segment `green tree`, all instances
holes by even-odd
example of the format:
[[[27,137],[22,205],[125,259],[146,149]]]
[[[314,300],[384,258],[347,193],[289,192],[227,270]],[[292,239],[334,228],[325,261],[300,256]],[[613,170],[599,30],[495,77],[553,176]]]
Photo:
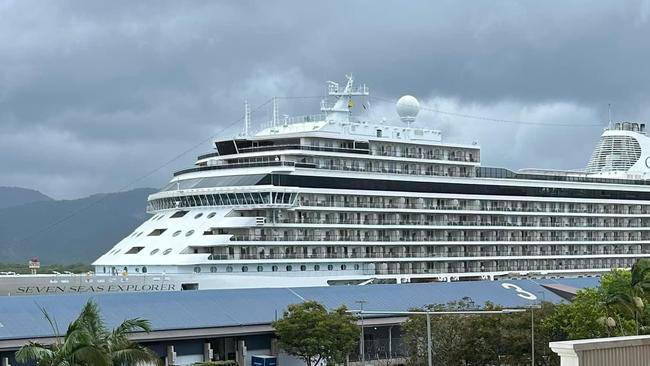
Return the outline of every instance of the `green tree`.
[[[615,270],[604,276],[601,282],[601,286],[603,293],[603,299],[605,304],[609,310],[622,315],[633,321],[636,334],[646,333],[650,330],[645,326],[648,291],[650,288],[650,260],[646,259],[639,259],[633,266],[631,271]]]
[[[272,324],[275,329],[279,339],[279,345],[288,353],[298,357],[306,362],[308,366],[316,365],[323,360],[328,364],[341,364],[345,362],[347,356],[359,342],[359,329],[356,324],[356,318],[347,312],[347,308],[342,306],[330,312],[322,305],[314,301],[306,301],[306,302],[289,306],[282,319],[276,321]]]
[[[107,329],[100,315],[99,307],[90,299],[84,306],[78,317],[69,325],[65,334],[61,336],[56,321],[43,309],[43,313],[50,324],[56,336],[55,343],[48,345],[32,342],[24,346],[16,353],[16,357],[19,362],[35,361],[38,366],[114,366],[137,365],[145,362],[149,363],[160,364],[160,358],[152,351],[128,339],[128,333],[135,331],[143,331],[148,332],[152,329],[148,321],[140,318],[128,319],[112,330]]]

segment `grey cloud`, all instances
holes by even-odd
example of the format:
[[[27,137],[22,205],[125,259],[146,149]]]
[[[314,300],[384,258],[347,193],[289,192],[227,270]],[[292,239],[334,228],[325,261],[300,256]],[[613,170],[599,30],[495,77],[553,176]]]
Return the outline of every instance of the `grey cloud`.
[[[256,105],[275,95],[317,95],[323,93],[323,82],[352,71],[378,95],[392,98],[410,92],[428,103],[440,103],[450,109],[509,119],[533,119],[545,122],[592,123],[604,121],[607,103],[613,103],[616,118],[645,119],[648,115],[650,45],[647,40],[650,29],[648,1],[612,2],[575,1],[569,2],[407,2],[347,1],[319,2],[284,1],[264,2],[69,1],[32,3],[0,0],[0,157],[0,184],[33,187],[57,197],[73,197],[100,191],[113,191],[215,133],[237,133],[240,125],[221,130],[242,115],[244,98]],[[424,115],[421,123],[440,128],[453,140],[480,140],[487,164],[514,167],[578,168],[583,166],[601,130],[597,128],[517,126]],[[210,149],[207,143],[137,185],[161,185],[172,170],[191,164],[195,154]],[[282,100],[284,113],[317,113],[318,100]],[[269,108],[254,114],[257,123],[269,118]],[[389,115],[391,106],[377,107]]]

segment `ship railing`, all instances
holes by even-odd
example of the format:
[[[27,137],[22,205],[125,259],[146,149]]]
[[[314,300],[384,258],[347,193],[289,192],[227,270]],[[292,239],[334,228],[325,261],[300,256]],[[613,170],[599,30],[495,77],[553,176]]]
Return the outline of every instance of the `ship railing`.
[[[284,259],[388,259],[411,258],[436,258],[477,257],[529,257],[533,258],[541,256],[573,256],[580,257],[586,255],[638,255],[650,253],[648,250],[630,250],[626,251],[618,250],[613,252],[601,250],[591,251],[564,250],[542,251],[523,251],[519,250],[511,251],[460,251],[456,250],[441,252],[422,251],[408,252],[364,253],[313,253],[309,254],[301,253],[268,254],[264,253],[252,254],[226,255],[212,255],[207,259],[212,260],[261,260]]]
[[[406,226],[410,225],[417,226],[465,226],[469,227],[473,226],[480,227],[511,227],[516,230],[519,226],[528,228],[533,227],[542,229],[547,228],[555,228],[557,227],[568,228],[639,228],[649,226],[635,223],[630,223],[617,225],[613,224],[563,223],[535,222],[518,223],[506,222],[498,222],[494,223],[469,221],[465,222],[451,221],[406,220],[338,220],[316,219],[305,218],[295,219],[282,219],[267,217],[262,225],[267,226],[272,226],[276,224],[311,224],[334,225],[342,224],[357,225],[385,225]]]
[[[619,210],[579,210],[581,209],[565,210],[534,208],[500,207],[490,207],[475,205],[445,206],[441,206],[421,204],[378,203],[360,202],[349,202],[318,200],[300,200],[299,205],[309,207],[328,207],[369,208],[392,209],[410,209],[440,211],[461,211],[466,210],[484,212],[511,212],[515,213],[520,212],[557,213],[573,213],[596,214],[636,215],[645,215],[650,214],[650,209],[629,211]]]
[[[646,240],[650,240],[649,236],[618,236],[608,237],[604,236],[596,237],[561,237],[547,236],[523,237],[515,236],[511,237],[479,236],[467,236],[463,237],[459,236],[422,236],[416,235],[412,237],[394,236],[352,235],[348,236],[331,234],[332,235],[232,235],[230,241],[275,241],[282,242],[295,241],[299,242],[303,241],[344,242],[393,242],[397,243],[412,242],[438,242],[442,243],[451,242],[477,242],[490,241],[507,243],[512,242],[574,242],[578,243],[583,242],[595,242],[599,241],[608,242],[621,242]]]
[[[294,167],[295,163],[291,161],[268,161],[266,162],[261,162],[241,163],[229,164],[210,166],[202,166],[183,170],[175,172],[173,175],[176,176],[189,173],[196,172],[215,170],[226,169],[249,168],[254,167],[272,167],[281,166]]]

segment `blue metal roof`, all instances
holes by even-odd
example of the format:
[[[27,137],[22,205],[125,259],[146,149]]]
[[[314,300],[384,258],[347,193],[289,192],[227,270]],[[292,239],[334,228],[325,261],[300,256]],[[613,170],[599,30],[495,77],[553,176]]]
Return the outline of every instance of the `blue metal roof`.
[[[101,309],[103,318],[108,326],[112,327],[129,318],[140,317],[150,320],[155,330],[175,330],[260,324],[267,324],[281,316],[288,305],[307,300],[315,300],[330,308],[346,305],[350,309],[358,309],[356,301],[365,299],[364,310],[382,310],[404,311],[429,304],[440,304],[470,296],[478,305],[488,301],[506,307],[522,307],[531,303],[531,294],[539,299],[556,303],[563,301],[560,297],[540,285],[546,283],[559,283],[576,288],[593,287],[599,283],[597,278],[578,279],[487,281],[390,285],[344,286],[304,288],[252,289],[188,291],[182,292],[81,294],[37,296],[0,297],[0,339],[20,339],[52,336],[53,332],[41,312],[41,307],[55,318],[62,333],[89,298],[95,299]]]

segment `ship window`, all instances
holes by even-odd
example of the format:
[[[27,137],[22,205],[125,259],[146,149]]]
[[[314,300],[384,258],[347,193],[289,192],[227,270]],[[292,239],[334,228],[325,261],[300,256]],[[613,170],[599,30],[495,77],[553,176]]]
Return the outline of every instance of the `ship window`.
[[[286,267],[286,271],[292,271],[292,266],[291,265],[287,265]]]
[[[333,265],[329,264],[331,265],[328,265],[328,270],[331,270],[329,271],[333,270]]]
[[[320,270],[320,266],[318,265],[314,265],[314,271],[319,271]]]
[[[167,255],[171,253],[172,249],[170,248],[167,249],[161,254],[166,255]]]
[[[120,252],[120,249],[117,249],[114,253],[114,255]]]
[[[190,211],[176,211],[175,213],[170,216],[170,218],[179,218],[184,216]]]
[[[277,265],[273,265],[272,267],[272,271],[275,272],[278,270],[278,266]]]
[[[139,232],[136,236],[136,237],[140,237],[143,233],[144,232]]]
[[[203,216],[203,213],[199,213],[195,215],[194,218],[195,219],[197,219]]]
[[[346,270],[346,268],[347,268],[345,264],[343,264],[340,266],[341,270]]]
[[[246,266],[242,266],[241,269],[242,272],[246,272],[248,271],[248,267]]]
[[[216,212],[210,212],[212,213],[208,214],[207,218],[209,219],[213,218],[216,214]]]
[[[128,268],[125,266],[124,268],[123,266],[123,271],[126,272],[128,272]]]
[[[140,268],[138,267],[136,267],[135,270],[138,274],[140,272]]]
[[[181,234],[181,232],[183,231],[179,230],[173,233],[173,237],[176,237]]]
[[[354,267],[355,270],[359,270],[360,269],[360,265],[359,264],[355,264]]]
[[[147,268],[148,267],[144,266],[142,268],[142,273],[147,273]]]
[[[214,273],[217,272],[217,267],[215,266],[211,266],[210,268],[210,272]]]
[[[200,273],[201,271],[201,267],[197,266],[195,267],[194,268],[194,272],[196,273]]]
[[[263,266],[259,265],[261,266],[257,266],[257,270],[258,272],[262,272],[263,270]]]
[[[163,234],[167,229],[156,229],[152,231],[148,236],[159,236]]]
[[[141,246],[136,246],[138,247],[133,247],[126,252],[125,254],[136,254],[140,252],[140,251],[145,248]]]
[[[233,267],[229,265],[229,266],[226,267],[226,271],[228,272],[232,272],[233,271]]]
[[[186,232],[185,236],[188,237],[192,235],[195,231],[193,230],[188,230],[190,231]]]
[[[159,249],[157,248],[155,249],[153,249],[150,253],[150,255],[153,255],[159,252]]]
[[[305,265],[301,265],[300,268],[301,271],[306,271],[306,266]]]
[[[382,137],[382,131],[381,129],[377,129],[376,132],[376,136],[378,137]]]

